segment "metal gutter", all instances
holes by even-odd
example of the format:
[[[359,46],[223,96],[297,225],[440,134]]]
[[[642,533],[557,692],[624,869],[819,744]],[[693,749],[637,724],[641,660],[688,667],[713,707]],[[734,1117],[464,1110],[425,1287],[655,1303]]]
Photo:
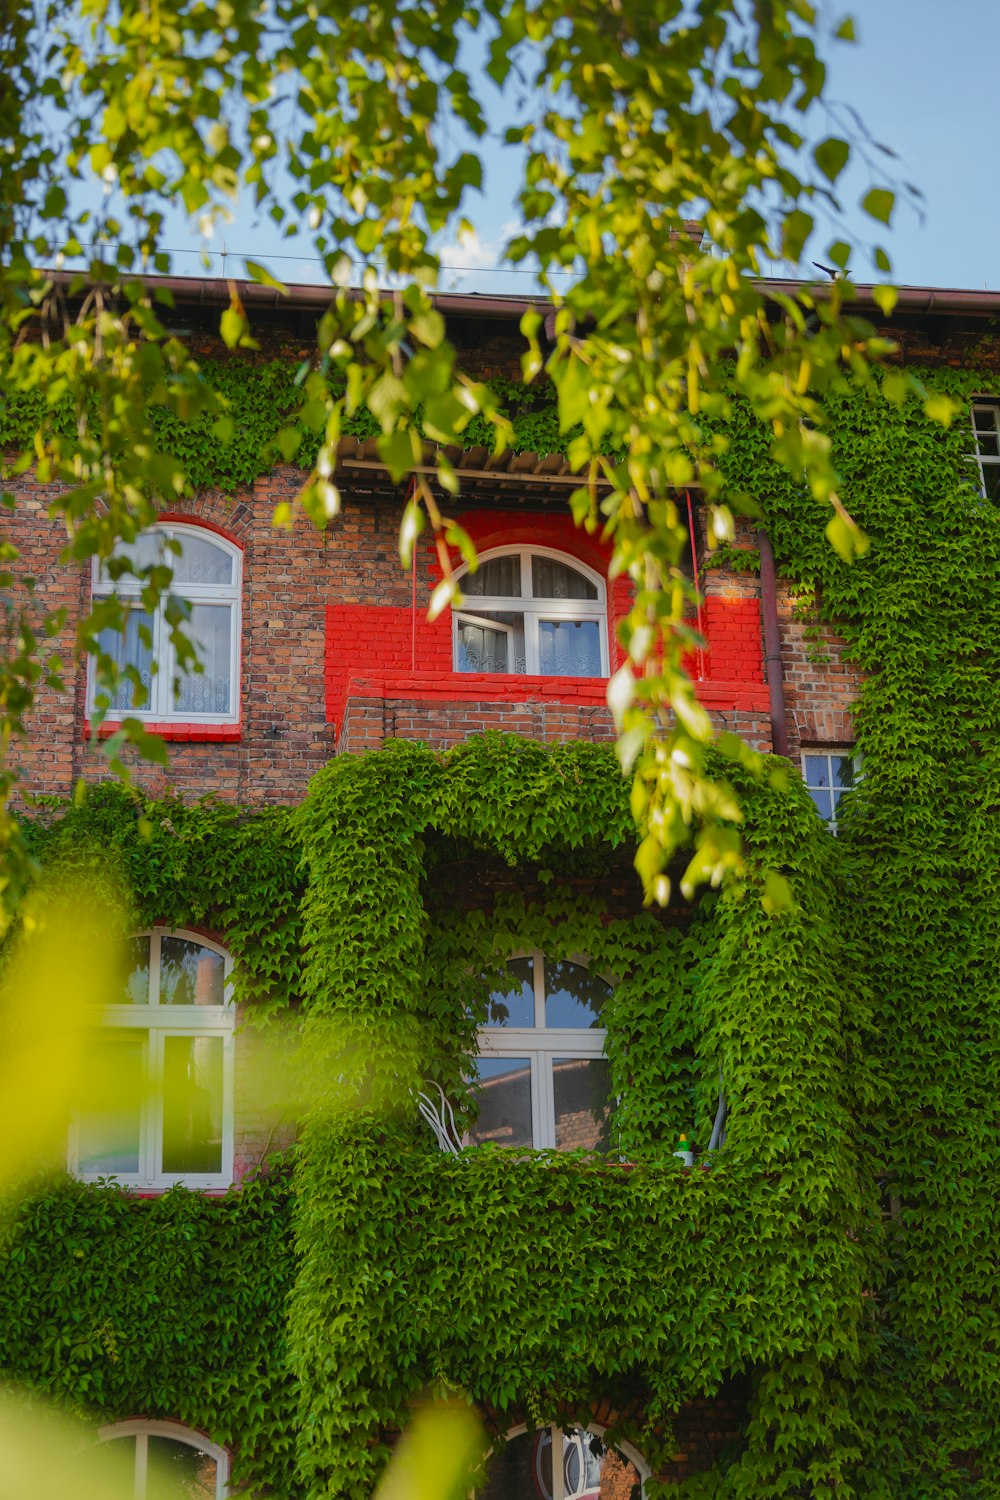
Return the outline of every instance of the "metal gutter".
[[[318,309],[327,307],[335,289],[325,285],[288,283],[285,293],[255,282],[233,278],[202,278],[173,275],[142,278],[151,289],[162,287],[188,303],[226,304],[232,284],[244,303],[255,306]],[[965,314],[1000,317],[1000,291],[931,287],[902,286],[897,289],[896,310],[921,314]],[[545,297],[502,294],[440,293],[433,299],[442,312],[456,316],[475,316],[491,319],[519,319],[527,310],[550,311],[552,305]],[[762,295],[777,294],[796,297],[807,291],[822,301],[829,292],[830,283],[778,278],[760,278],[754,283]],[[874,284],[855,284],[853,296],[845,304],[846,310],[872,311],[885,320],[874,298]],[[65,286],[80,276],[79,272],[61,270],[48,273],[55,284]]]

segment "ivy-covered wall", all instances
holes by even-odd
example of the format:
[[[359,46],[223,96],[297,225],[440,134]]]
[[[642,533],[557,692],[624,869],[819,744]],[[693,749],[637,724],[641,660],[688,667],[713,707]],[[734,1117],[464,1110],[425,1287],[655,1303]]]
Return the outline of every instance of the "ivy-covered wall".
[[[609,750],[485,739],[440,757],[412,744],[330,763],[297,812],[133,805],[105,790],[36,836],[46,863],[94,832],[133,885],[137,920],[201,922],[220,931],[241,962],[247,1006],[277,1013],[301,999],[315,1092],[295,1163],[290,1221],[279,1177],[220,1206],[176,1192],[159,1204],[134,1204],[111,1189],[58,1188],[23,1206],[3,1252],[4,1363],[12,1374],[108,1415],[175,1415],[235,1445],[247,1476],[281,1494],[367,1495],[389,1439],[419,1390],[461,1387],[495,1420],[581,1419],[610,1399],[625,1433],[656,1467],[667,1464],[688,1403],[747,1379],[750,1405],[741,1444],[679,1491],[755,1500],[992,1500],[1000,1491],[997,1253],[1000,1207],[1000,515],[974,492],[968,428],[929,423],[916,402],[898,411],[874,395],[834,394],[830,400],[845,500],[872,539],[869,555],[847,568],[827,548],[821,510],[772,467],[763,436],[735,412],[728,462],[759,502],[784,575],[812,592],[866,677],[853,716],[865,774],[843,806],[837,840],[825,833],[795,776],[741,785],[754,861],[788,875],[799,905],[776,918],[765,914],[754,885],[706,896],[691,914],[653,917],[627,900],[628,803]],[[610,1063],[620,1097],[618,1163],[479,1150],[448,1160],[417,1126],[408,1085],[435,1078],[462,1104],[464,1065],[484,991],[475,976],[534,942],[556,955],[585,951],[620,980],[608,1026]],[[111,1242],[141,1247],[176,1222],[184,1279],[162,1261],[132,1302],[104,1277]],[[671,1154],[681,1128],[704,1146],[720,1078],[732,1107],[726,1151],[687,1173]],[[999,387],[987,370],[934,369],[927,381],[964,399]],[[274,1337],[224,1331],[228,1310],[264,1300]],[[180,1328],[166,1378],[163,1339]]]

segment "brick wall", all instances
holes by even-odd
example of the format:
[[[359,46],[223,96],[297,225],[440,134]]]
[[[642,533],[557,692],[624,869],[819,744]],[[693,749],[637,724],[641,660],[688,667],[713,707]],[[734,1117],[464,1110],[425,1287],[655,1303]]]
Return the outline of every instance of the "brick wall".
[[[846,644],[833,628],[819,623],[814,600],[784,580],[779,580],[777,593],[790,755],[796,759],[803,748],[828,745],[850,745],[854,739],[852,708],[863,682],[863,676],[846,658]]]

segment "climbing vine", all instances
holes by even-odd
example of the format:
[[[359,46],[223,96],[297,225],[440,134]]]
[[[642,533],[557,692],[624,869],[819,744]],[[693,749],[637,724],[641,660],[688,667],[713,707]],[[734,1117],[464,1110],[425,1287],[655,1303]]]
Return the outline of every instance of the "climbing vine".
[[[119,789],[94,788],[81,807],[48,812],[31,835],[42,865],[69,861],[92,838],[130,889],[135,921],[206,925],[228,942],[247,1010],[273,1016],[301,1000],[310,1100],[294,1171],[292,1244],[278,1182],[211,1204],[183,1192],[143,1205],[112,1189],[66,1185],[25,1204],[4,1245],[8,1372],[107,1414],[167,1412],[237,1444],[251,1482],[284,1494],[366,1497],[415,1395],[463,1389],[501,1432],[517,1420],[585,1422],[609,1402],[616,1425],[654,1464],[668,1464],[692,1400],[744,1401],[741,1440],[676,1492],[748,1500],[992,1500],[1000,1486],[995,1290],[1000,1207],[1000,515],[976,493],[968,429],[932,424],[920,405],[834,391],[829,401],[844,500],[871,539],[868,553],[847,567],[828,549],[824,513],[770,462],[767,438],[737,406],[726,461],[761,505],[780,567],[866,675],[854,716],[864,775],[841,805],[837,839],[826,833],[796,775],[770,760],[761,779],[727,765],[744,807],[751,864],[745,884],[707,894],[693,910],[644,911],[629,870],[634,825],[612,753],[591,745],[548,747],[490,735],[442,756],[410,743],[330,763],[296,811],[137,803]],[[513,951],[536,946],[556,958],[582,954],[617,982],[606,1015],[616,1113],[609,1157],[470,1149],[441,1154],[415,1111],[415,1089],[438,1082],[466,1122],[474,1108],[466,1068],[491,978]],[[202,1288],[171,1286],[147,1352],[108,1353],[147,1336],[143,1308],[101,1278],[112,1241],[140,1245],[147,1225],[183,1239],[222,1308],[237,1294],[266,1305],[269,1355],[248,1329],[214,1357],[220,1322],[189,1311]],[[925,379],[960,402],[996,387],[995,376],[944,368]],[[771,916],[759,896],[765,870],[788,878],[796,904]],[[725,1151],[705,1153],[720,1086],[730,1107]],[[41,1353],[27,1336],[30,1287],[42,1288]],[[161,1372],[170,1308],[185,1330]],[[689,1171],[672,1154],[682,1130],[700,1153]]]
[[[313,467],[323,439],[322,426],[316,431],[298,414],[301,402],[296,363],[287,359],[254,364],[205,358],[199,365],[209,386],[221,399],[225,425],[220,429],[218,411],[189,413],[183,418],[165,405],[149,407],[151,429],[159,445],[182,464],[193,490],[216,489],[231,494],[269,472],[276,463],[291,462],[305,470]],[[501,399],[512,423],[514,449],[545,454],[563,451],[567,438],[560,430],[554,393],[548,386],[531,387],[496,376],[486,384]],[[78,418],[71,404],[50,408],[44,391],[35,388],[25,391],[9,390],[0,404],[0,449],[31,448],[35,432],[48,427],[72,435]],[[344,435],[365,440],[382,432],[373,414],[364,406],[343,422]],[[495,438],[493,427],[481,414],[472,418],[463,435],[468,447],[483,444],[492,450]]]

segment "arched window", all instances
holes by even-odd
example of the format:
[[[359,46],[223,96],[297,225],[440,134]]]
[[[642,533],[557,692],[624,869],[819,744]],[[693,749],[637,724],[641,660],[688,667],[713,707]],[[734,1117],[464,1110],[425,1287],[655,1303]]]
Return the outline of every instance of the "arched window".
[[[537,950],[507,962],[508,980],[491,993],[486,1023],[478,1033],[479,1056],[475,1059],[479,1086],[479,1113],[469,1141],[535,1148],[607,1150],[612,1103],[602,1010],[612,991],[608,982],[579,962],[551,960]]]
[[[464,604],[453,612],[454,669],[460,672],[597,677],[608,676],[606,585],[600,576],[576,561],[542,549],[505,548],[483,555],[475,572],[465,571],[458,576]]]
[[[615,1448],[605,1445],[600,1429],[572,1428],[566,1433],[557,1424],[530,1431],[519,1427],[487,1462],[487,1483],[476,1491],[476,1500],[605,1500],[640,1500],[643,1483],[650,1471],[630,1444]]]
[[[132,1420],[105,1427],[100,1430],[99,1439],[116,1451],[107,1455],[123,1472],[125,1483],[132,1476],[134,1500],[157,1500],[160,1495],[183,1496],[188,1500],[224,1500],[228,1493],[229,1458],[226,1450],[202,1435],[173,1422]]]
[[[127,558],[136,569],[159,564],[173,569],[172,592],[192,606],[183,632],[197,648],[202,671],[179,672],[166,615],[166,596],[153,614],[142,606],[142,581],[129,574],[113,580],[107,566],[94,563],[93,586],[94,600],[115,596],[130,608],[124,634],[109,627],[99,633],[100,650],[115,660],[120,672],[131,667],[145,690],[144,702],[134,706],[137,685],[130,677],[122,680],[107,709],[112,716],[125,712],[153,720],[217,723],[236,722],[239,716],[240,609],[242,556],[238,548],[216,533],[193,525],[165,524],[146,531],[130,546],[120,545],[116,555]],[[88,703],[92,710],[102,698],[92,670]]]
[[[221,947],[194,933],[157,929],[130,939],[125,949],[121,990],[100,1013],[95,1074],[107,1091],[107,1102],[99,1098],[75,1121],[70,1142],[70,1168],[85,1180],[112,1176],[124,1185],[161,1190],[178,1183],[207,1190],[229,1187],[233,1169],[233,1094],[234,1010],[228,995],[229,956]]]

